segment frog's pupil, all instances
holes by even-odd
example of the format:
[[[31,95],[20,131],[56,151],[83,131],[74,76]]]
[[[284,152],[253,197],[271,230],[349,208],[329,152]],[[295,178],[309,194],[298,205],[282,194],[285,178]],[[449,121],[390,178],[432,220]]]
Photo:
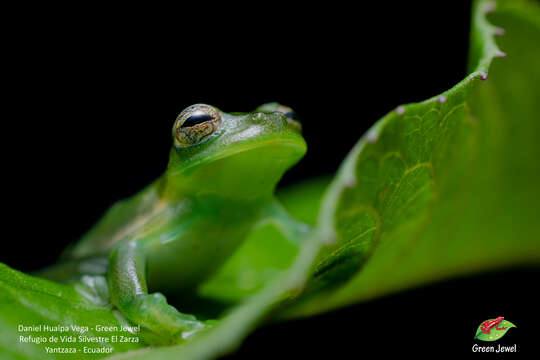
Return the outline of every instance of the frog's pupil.
[[[195,113],[188,118],[184,121],[181,127],[191,127],[201,123],[203,123],[214,119],[211,115],[204,113]]]
[[[297,119],[296,113],[292,112],[287,112],[286,114],[285,112],[285,117],[293,120],[298,121],[298,117]]]

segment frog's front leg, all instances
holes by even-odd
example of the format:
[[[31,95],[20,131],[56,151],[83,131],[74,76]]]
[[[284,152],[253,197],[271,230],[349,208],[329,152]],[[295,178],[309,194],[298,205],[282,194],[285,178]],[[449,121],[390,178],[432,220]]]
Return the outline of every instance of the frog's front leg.
[[[304,239],[311,233],[312,229],[310,226],[293,218],[287,211],[284,206],[275,199],[263,209],[260,225],[266,222],[271,222],[275,224],[288,241],[296,246],[300,246]]]
[[[162,338],[164,343],[172,342],[180,338],[184,338],[202,329],[205,325],[193,316],[181,313],[174,307],[168,304],[164,296],[160,293],[148,294],[145,272],[145,257],[134,240],[120,245],[112,251],[107,276],[111,299],[112,303],[131,321],[148,329]]]

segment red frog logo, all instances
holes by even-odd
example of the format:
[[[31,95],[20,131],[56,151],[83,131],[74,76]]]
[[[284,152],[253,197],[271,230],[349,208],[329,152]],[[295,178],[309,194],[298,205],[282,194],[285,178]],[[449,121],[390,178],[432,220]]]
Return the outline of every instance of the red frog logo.
[[[475,339],[483,341],[496,341],[505,335],[507,331],[511,328],[516,327],[514,324],[505,319],[501,316],[495,318],[484,321],[479,325],[476,332]]]
[[[496,318],[491,320],[487,320],[482,323],[481,322],[480,328],[481,326],[481,331],[486,334],[490,334],[492,328],[494,328],[497,330],[503,330],[507,328],[505,327],[498,328],[500,327],[498,327],[500,323],[504,320],[504,317],[498,317]]]

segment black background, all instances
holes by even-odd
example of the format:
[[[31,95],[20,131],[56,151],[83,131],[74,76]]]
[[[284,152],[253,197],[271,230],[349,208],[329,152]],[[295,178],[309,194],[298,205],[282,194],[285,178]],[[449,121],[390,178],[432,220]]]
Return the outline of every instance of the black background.
[[[466,73],[470,9],[469,1],[424,4],[393,4],[382,2],[356,8],[325,4],[296,8],[276,3],[240,8],[169,8],[127,7],[123,8],[37,9],[20,14],[9,29],[4,49],[2,114],[4,202],[4,234],[0,261],[22,271],[34,270],[54,262],[60,251],[87,230],[113,202],[134,193],[159,175],[167,164],[171,127],[176,115],[186,106],[203,101],[226,111],[248,111],[265,102],[276,101],[293,107],[301,118],[309,150],[304,160],[284,177],[283,185],[335,171],[348,151],[371,124],[399,104],[423,100],[454,86]],[[445,352],[470,355],[474,332],[482,320],[501,315],[518,325],[505,336],[503,343],[517,343],[521,352],[534,351],[531,334],[537,323],[536,300],[530,290],[538,286],[538,269],[516,269],[458,279],[395,295],[310,319],[255,330],[234,358],[285,357],[363,357],[365,352],[396,355],[428,353],[435,357]]]

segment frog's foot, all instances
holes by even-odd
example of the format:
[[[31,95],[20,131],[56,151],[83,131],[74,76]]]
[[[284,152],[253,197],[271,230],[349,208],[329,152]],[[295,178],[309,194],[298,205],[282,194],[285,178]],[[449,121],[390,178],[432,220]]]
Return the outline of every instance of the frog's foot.
[[[198,320],[192,315],[180,313],[175,307],[168,304],[164,296],[160,293],[154,293],[150,294],[141,294],[136,296],[130,304],[126,307],[126,315],[134,322],[149,330],[158,336],[158,342],[163,344],[174,343],[181,341],[190,337],[209,326]]]

